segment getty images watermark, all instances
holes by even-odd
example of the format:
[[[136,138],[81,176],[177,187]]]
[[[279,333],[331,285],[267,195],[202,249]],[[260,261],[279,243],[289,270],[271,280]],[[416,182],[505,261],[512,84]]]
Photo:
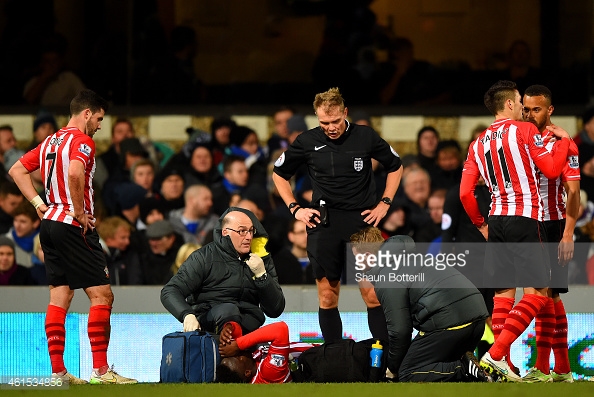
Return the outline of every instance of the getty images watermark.
[[[354,271],[352,276],[356,282],[364,281],[375,282],[426,282],[426,271],[443,271],[450,267],[464,267],[467,262],[465,258],[469,252],[459,253],[431,253],[407,252],[400,250],[392,251],[388,248],[384,249],[380,249],[375,253],[354,253]],[[383,271],[383,269],[388,269],[388,271]]]
[[[589,244],[531,243],[514,242],[510,243],[413,243],[396,242],[352,244],[347,244],[346,284],[371,283],[386,288],[466,288],[468,284],[460,281],[459,273],[477,288],[551,287],[556,288],[567,288],[578,269],[585,269],[585,263],[589,254]]]

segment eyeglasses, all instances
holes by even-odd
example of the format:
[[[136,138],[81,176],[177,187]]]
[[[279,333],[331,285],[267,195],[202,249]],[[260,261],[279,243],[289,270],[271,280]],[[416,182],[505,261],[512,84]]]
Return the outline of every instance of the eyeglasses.
[[[244,238],[249,232],[253,237],[256,233],[255,227],[254,229],[253,227],[249,229],[243,229],[237,230],[230,228],[225,228],[227,229],[235,232]]]

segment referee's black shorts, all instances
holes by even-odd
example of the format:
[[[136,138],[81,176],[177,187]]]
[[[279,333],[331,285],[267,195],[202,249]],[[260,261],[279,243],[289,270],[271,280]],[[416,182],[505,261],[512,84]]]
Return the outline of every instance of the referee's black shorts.
[[[307,244],[308,255],[311,263],[314,277],[318,279],[325,277],[330,281],[340,280],[346,265],[346,244],[350,242],[350,236],[354,233],[370,226],[364,220],[364,216],[360,215],[363,210],[341,210],[328,208],[328,216],[329,222],[325,226],[320,224],[314,228],[307,228],[308,237]]]
[[[554,294],[567,293],[568,291],[568,266],[560,266],[558,258],[558,244],[561,240],[565,227],[565,219],[557,220],[545,221],[544,224],[546,230],[548,244],[547,242],[551,271],[551,281],[550,286]]]
[[[44,254],[48,284],[52,286],[59,286],[68,285],[71,289],[86,288],[110,283],[109,274],[104,253],[99,241],[99,236],[96,230],[89,230],[84,236],[81,228],[60,222],[42,219],[40,231],[40,241]]]
[[[544,288],[549,286],[550,280],[550,270],[548,253],[546,247],[546,234],[543,223],[530,218],[519,216],[490,216],[488,220],[488,243],[486,244],[484,276],[484,286],[489,288],[502,289],[521,287]]]

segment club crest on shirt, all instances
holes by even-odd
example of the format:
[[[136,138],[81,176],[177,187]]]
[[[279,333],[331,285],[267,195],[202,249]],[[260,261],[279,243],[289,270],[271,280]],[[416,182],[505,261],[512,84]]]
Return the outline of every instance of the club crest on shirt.
[[[363,160],[362,158],[357,157],[353,159],[353,164],[355,171],[360,172],[363,168],[364,165]]]
[[[283,355],[279,354],[272,354],[269,360],[272,365],[276,367],[281,367],[283,366],[285,362],[285,358]]]
[[[279,167],[283,165],[285,160],[285,156],[284,151],[275,162],[274,165],[277,167]]]
[[[578,156],[572,155],[573,156],[568,156],[568,163],[570,168],[574,169],[578,169],[579,167],[579,163]]]
[[[83,143],[81,143],[78,149],[78,151],[82,153],[86,156],[89,157],[91,153],[91,147]]]
[[[535,146],[540,147],[544,147],[544,142],[542,137],[539,132],[539,134],[535,134],[533,137]]]

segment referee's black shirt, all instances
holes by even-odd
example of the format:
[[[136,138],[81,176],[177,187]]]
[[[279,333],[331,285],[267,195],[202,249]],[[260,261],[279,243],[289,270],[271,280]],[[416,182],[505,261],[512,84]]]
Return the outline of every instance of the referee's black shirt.
[[[401,160],[397,153],[371,127],[352,124],[347,121],[346,130],[340,138],[333,140],[327,137],[319,126],[299,135],[292,145],[275,162],[274,172],[288,181],[295,173],[301,164],[307,163],[313,189],[313,203],[317,204],[323,199],[328,207],[345,210],[358,210],[373,207],[378,201],[373,174],[371,159],[377,159],[385,168],[387,173],[398,170],[401,166]]]

